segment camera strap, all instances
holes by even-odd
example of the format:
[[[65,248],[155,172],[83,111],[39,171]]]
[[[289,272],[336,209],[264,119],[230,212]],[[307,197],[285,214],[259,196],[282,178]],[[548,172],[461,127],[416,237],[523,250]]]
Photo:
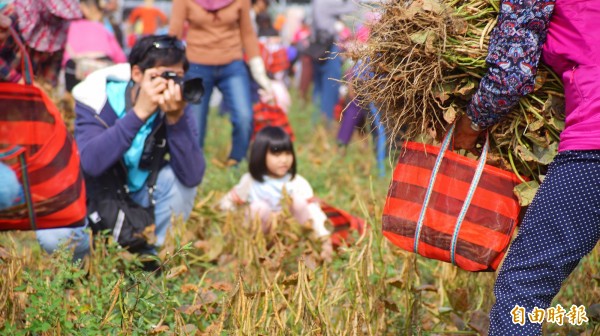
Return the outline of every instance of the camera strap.
[[[167,152],[166,127],[164,119],[164,116],[159,116],[157,121],[158,125],[154,127],[152,131],[148,136],[145,142],[145,146],[152,146],[151,153],[151,162],[148,168],[150,173],[146,181],[146,184],[148,188],[149,202],[149,206],[153,209],[155,205],[154,192],[161,164]],[[126,89],[125,97],[126,109],[127,111],[131,110],[133,103],[131,99],[131,91],[133,87],[133,82],[131,82]],[[127,169],[123,160],[124,159],[120,159],[118,169],[122,170],[123,176],[127,175]],[[121,183],[120,192],[128,193],[126,180]],[[118,171],[114,171],[119,180],[120,175]],[[99,117],[98,119],[108,128],[108,127]]]
[[[161,164],[162,161],[166,154],[168,149],[166,135],[166,127],[164,118],[161,118],[157,127],[152,131],[148,137],[147,142],[153,143],[151,163],[149,167],[150,173],[147,180],[150,207],[154,207],[155,201],[153,196]]]

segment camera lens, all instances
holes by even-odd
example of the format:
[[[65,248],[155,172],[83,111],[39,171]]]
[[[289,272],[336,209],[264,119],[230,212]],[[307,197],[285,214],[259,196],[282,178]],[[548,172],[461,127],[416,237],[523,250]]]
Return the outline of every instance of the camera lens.
[[[183,82],[181,85],[182,89],[182,93],[183,99],[189,103],[196,104],[200,103],[204,92],[203,82],[201,78],[193,78]]]

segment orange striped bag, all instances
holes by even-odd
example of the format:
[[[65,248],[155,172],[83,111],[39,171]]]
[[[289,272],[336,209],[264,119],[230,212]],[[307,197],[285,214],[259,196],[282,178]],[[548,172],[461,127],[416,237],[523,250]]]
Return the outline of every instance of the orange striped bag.
[[[394,172],[383,213],[383,233],[392,243],[405,250],[416,253],[428,258],[449,262],[467,271],[492,271],[496,270],[506,251],[518,221],[520,207],[512,188],[521,182],[519,177],[510,172],[485,164],[486,155],[489,150],[489,137],[486,141],[481,157],[476,161],[448,150],[454,129],[453,125],[440,147],[411,142],[406,142],[401,156]]]
[[[364,220],[361,218],[354,216],[343,210],[326,203],[314,197],[310,202],[318,202],[322,210],[326,215],[333,227],[333,231],[330,238],[333,246],[337,248],[338,247],[347,244],[351,238],[351,231],[357,231],[359,235],[363,234],[366,228]]]
[[[260,101],[253,106],[253,133],[251,138],[253,140],[258,132],[263,128],[267,126],[274,126],[281,127],[290,137],[295,142],[295,137],[287,116],[283,109],[276,103],[272,104]]]
[[[27,85],[12,83],[0,83],[0,148],[0,158],[11,167],[21,181],[24,195],[25,203],[0,211],[0,230],[30,230],[80,226],[84,224],[86,212],[86,196],[83,175],[80,169],[80,159],[74,140],[67,131],[57,108],[43,91],[32,85],[31,71],[32,67],[26,56],[27,54],[17,35],[11,29],[11,33],[22,49],[23,61],[23,74]]]
[[[267,71],[271,75],[281,71],[287,70],[290,66],[290,61],[289,61],[286,49],[282,47],[275,51],[270,51],[266,46],[259,42],[259,50]]]

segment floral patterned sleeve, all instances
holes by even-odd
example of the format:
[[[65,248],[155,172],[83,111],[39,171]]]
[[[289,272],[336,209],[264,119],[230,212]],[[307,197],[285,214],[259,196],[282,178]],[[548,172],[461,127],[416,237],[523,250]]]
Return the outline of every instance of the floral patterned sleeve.
[[[521,97],[533,91],[536,73],[547,31],[554,8],[555,0],[503,0],[501,6],[497,24],[492,32],[486,61],[489,67],[487,74],[482,79],[478,89],[467,107],[467,113],[473,122],[483,129],[497,123],[500,118],[508,113]]]

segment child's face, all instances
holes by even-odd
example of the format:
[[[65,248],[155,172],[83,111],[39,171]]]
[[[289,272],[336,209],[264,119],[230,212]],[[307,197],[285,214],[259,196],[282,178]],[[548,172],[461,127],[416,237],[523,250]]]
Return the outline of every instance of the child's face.
[[[274,153],[270,151],[267,151],[266,160],[266,166],[270,177],[281,178],[287,174],[291,168],[294,160],[292,153],[288,151]]]

